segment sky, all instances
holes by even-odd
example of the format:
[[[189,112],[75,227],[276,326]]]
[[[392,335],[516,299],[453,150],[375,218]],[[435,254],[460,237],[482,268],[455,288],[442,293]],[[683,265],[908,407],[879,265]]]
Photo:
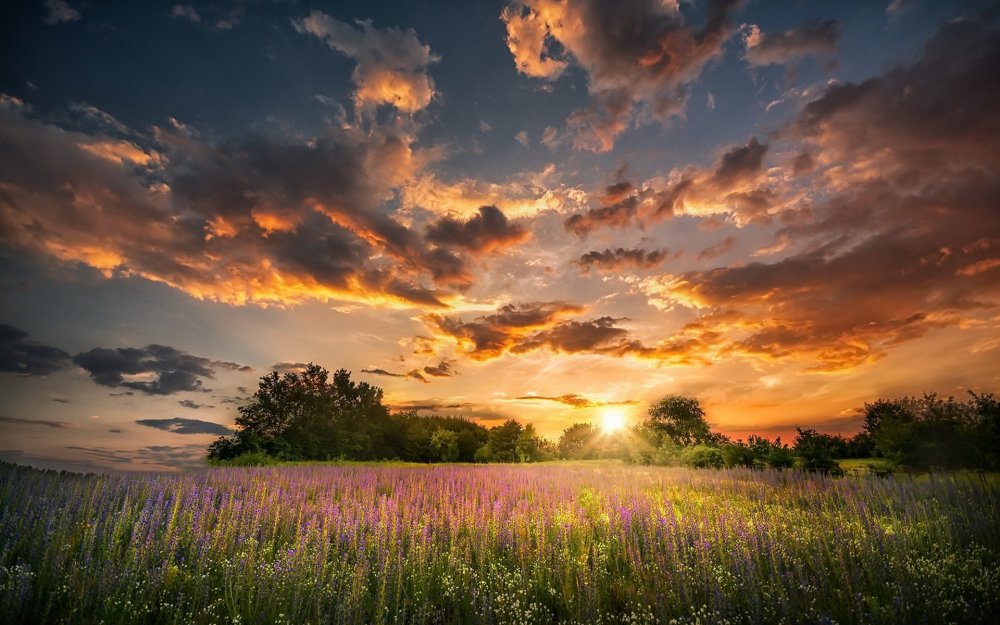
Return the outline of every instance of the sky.
[[[640,421],[651,403],[670,393],[698,397],[713,428],[737,438],[753,433],[789,438],[796,425],[851,435],[865,401],[931,392],[955,396],[1000,390],[1000,10],[995,2],[906,1],[522,0],[510,2],[134,2],[14,0],[0,9],[0,460],[79,470],[172,470],[201,465],[209,442],[228,432],[262,375],[314,362],[383,388],[390,408],[469,417],[489,427],[513,417],[553,439],[575,422]]]

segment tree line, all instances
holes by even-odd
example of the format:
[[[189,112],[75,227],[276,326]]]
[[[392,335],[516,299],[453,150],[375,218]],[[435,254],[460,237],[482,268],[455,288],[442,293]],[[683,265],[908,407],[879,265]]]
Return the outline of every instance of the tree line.
[[[1000,401],[991,394],[974,394],[965,402],[928,393],[921,398],[881,399],[863,406],[864,428],[852,437],[820,433],[813,429],[799,428],[791,444],[752,434],[743,442],[712,431],[698,399],[670,394],[651,406],[646,419],[634,427],[615,433],[605,433],[590,423],[574,423],[554,442],[539,435],[532,426],[512,419],[490,428],[465,418],[418,414],[414,411],[391,412],[383,403],[383,390],[364,382],[353,382],[347,370],[330,371],[312,363],[300,372],[270,373],[262,377],[257,390],[247,404],[238,409],[237,431],[212,443],[208,452],[211,461],[230,464],[261,464],[275,461],[330,460],[398,460],[416,462],[533,462],[556,459],[621,459],[637,463],[702,467],[798,467],[810,470],[837,471],[837,459],[880,457],[899,467],[919,469],[939,468],[1000,470]]]

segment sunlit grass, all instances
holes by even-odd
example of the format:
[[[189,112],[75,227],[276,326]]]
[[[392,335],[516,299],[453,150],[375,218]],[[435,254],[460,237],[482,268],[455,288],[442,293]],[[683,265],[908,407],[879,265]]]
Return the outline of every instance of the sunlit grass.
[[[0,622],[161,623],[695,623],[799,623],[803,622],[988,623],[1000,609],[1000,485],[970,478],[833,478],[796,472],[708,471],[582,462],[544,465],[312,466],[212,469],[183,475],[83,476],[0,466]]]

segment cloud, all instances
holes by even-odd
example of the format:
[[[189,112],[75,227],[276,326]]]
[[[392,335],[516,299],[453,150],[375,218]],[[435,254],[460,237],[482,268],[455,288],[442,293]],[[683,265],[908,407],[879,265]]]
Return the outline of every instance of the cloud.
[[[526,148],[529,147],[529,139],[526,131],[522,130],[515,134],[514,138],[521,146]]]
[[[736,225],[751,223],[768,223],[771,219],[771,210],[784,204],[779,195],[784,186],[772,179],[763,164],[771,146],[752,136],[746,144],[729,146],[719,156],[711,167],[687,167],[638,185],[626,180],[621,180],[606,187],[597,198],[599,206],[567,217],[563,224],[566,230],[582,238],[601,228],[625,228],[651,225],[679,214],[704,215],[728,213]]]
[[[607,316],[582,320],[563,320],[567,316],[582,313],[584,308],[561,302],[501,306],[496,314],[477,317],[471,321],[465,321],[460,318],[435,314],[425,315],[422,319],[439,343],[453,343],[462,354],[476,360],[492,360],[508,353],[521,354],[545,349],[555,353],[572,354],[590,354],[617,357],[631,356],[681,364],[706,361],[702,356],[690,356],[700,351],[702,343],[715,337],[715,333],[703,332],[695,328],[654,345],[646,345],[619,325],[624,319]]]
[[[0,129],[11,147],[0,154],[0,171],[4,172],[4,193],[0,200],[0,240],[23,251],[84,263],[109,276],[137,276],[176,287],[196,298],[232,304],[289,305],[306,301],[335,299],[383,305],[443,307],[471,285],[473,277],[465,257],[475,250],[449,251],[424,239],[421,230],[403,225],[385,206],[387,200],[423,166],[426,156],[410,147],[411,136],[377,129],[336,128],[319,137],[293,143],[252,135],[211,144],[176,129],[157,129],[151,141],[159,144],[158,158],[138,167],[93,152],[96,137],[59,128],[31,118],[24,107],[0,104]],[[507,224],[503,216],[487,211],[467,226],[488,239],[491,226]],[[521,228],[513,225],[490,245],[503,245],[521,236]]]
[[[501,211],[494,206],[481,206],[478,214],[463,222],[447,217],[442,218],[428,227],[426,235],[427,240],[442,246],[463,248],[472,253],[480,254],[512,246],[528,237],[530,233],[521,226],[511,223]]]
[[[664,124],[672,117],[683,117],[689,93],[688,85],[697,79],[706,64],[721,54],[723,44],[734,31],[729,19],[739,0],[714,0],[709,4],[705,22],[699,29],[686,25],[678,4],[651,0],[629,0],[625,2],[608,3],[597,0],[525,0],[509,4],[500,15],[507,29],[507,44],[519,72],[534,79],[555,80],[570,66],[580,67],[587,75],[590,105],[574,112],[567,121],[576,149],[605,152],[611,149],[617,136],[631,124],[647,117]]]
[[[406,374],[393,373],[381,368],[370,368],[368,369],[362,369],[361,373],[384,376],[393,377],[407,377]]]
[[[395,373],[379,368],[364,369],[360,372],[377,375],[400,378],[411,378],[425,383],[429,383],[428,377],[435,378],[450,377],[456,374],[452,363],[446,360],[442,360],[436,365],[430,365],[411,370],[406,373]]]
[[[179,400],[178,403],[180,405],[187,408],[196,410],[205,407],[209,408],[213,408],[214,406],[209,405],[196,402],[191,400],[186,399],[184,400]]]
[[[274,364],[269,368],[272,370],[281,373],[301,373],[308,367],[308,363],[296,362],[279,362]],[[244,390],[239,392],[245,393],[248,391]]]
[[[79,21],[82,17],[80,12],[63,0],[46,0],[45,4],[46,14],[44,21],[47,25],[53,25],[66,22]]]
[[[359,111],[371,111],[382,105],[391,105],[405,113],[415,113],[427,107],[435,95],[434,83],[426,71],[429,65],[439,60],[426,44],[421,43],[412,29],[404,31],[396,28],[376,29],[370,20],[356,22],[357,27],[335,19],[315,9],[309,16],[292,22],[300,33],[308,33],[321,39],[330,47],[357,61],[352,77],[356,86],[355,105]]]
[[[586,201],[586,194],[582,189],[561,184],[556,178],[556,168],[553,163],[538,171],[521,172],[501,181],[493,181],[477,178],[463,178],[453,181],[445,181],[430,173],[416,176],[402,187],[402,207],[412,213],[419,207],[437,215],[466,218],[477,216],[481,206],[494,205],[510,218],[533,216],[546,211],[565,212],[578,209]]]
[[[798,118],[784,133],[800,153],[808,152],[813,162],[807,172],[798,171],[808,189],[803,209],[788,212],[775,239],[795,242],[797,250],[772,263],[755,262],[669,276],[658,295],[700,314],[686,329],[713,333],[718,339],[705,347],[723,357],[799,360],[820,371],[851,369],[879,360],[895,347],[944,327],[966,327],[989,320],[1000,303],[1000,236],[1000,214],[996,210],[1000,181],[993,173],[1000,167],[1000,120],[980,112],[1000,108],[1000,83],[994,70],[1000,59],[1000,28],[995,20],[982,19],[950,21],[929,40],[920,59],[860,83],[832,84],[805,106]]]
[[[44,376],[66,368],[69,364],[69,354],[58,348],[42,344],[31,340],[27,340],[28,334],[12,326],[5,324],[0,324],[0,372],[6,372],[29,376]]]
[[[587,236],[592,231],[602,227],[624,227],[633,224],[644,195],[628,181],[620,181],[606,187],[603,194],[599,196],[600,206],[568,217],[563,223],[566,230],[583,238]]]
[[[95,348],[72,357],[73,363],[87,371],[96,383],[113,388],[124,387],[150,395],[166,395],[184,391],[208,391],[203,385],[203,379],[214,379],[216,369],[231,370],[239,365],[232,363],[216,361],[188,354],[171,347],[153,344],[142,348]]]
[[[178,434],[199,434],[228,435],[232,433],[228,428],[222,425],[212,422],[195,419],[179,418],[170,418],[168,419],[139,419],[134,422],[138,424]]]
[[[629,400],[618,402],[602,402],[594,401],[575,393],[556,396],[525,395],[516,398],[517,400],[540,401],[554,402],[568,405],[576,409],[623,405],[637,405],[639,402],[635,400]]]
[[[200,23],[202,18],[198,11],[192,5],[182,5],[178,4],[173,6],[171,12],[171,17],[176,18],[185,19],[195,23]]]
[[[30,425],[41,426],[58,429],[63,429],[68,427],[68,423],[42,419],[27,419],[15,417],[11,417],[0,415],[0,423],[3,423],[19,425]]]
[[[615,273],[628,268],[645,269],[650,269],[662,263],[667,257],[667,250],[652,250],[616,248],[616,249],[607,248],[603,251],[594,250],[583,254],[576,262],[580,267],[582,273],[588,273],[593,269],[602,273]]]
[[[394,411],[426,411],[459,410],[471,407],[471,404],[467,402],[455,402],[435,400],[418,399],[390,405],[389,408]]]
[[[842,24],[836,20],[815,20],[780,32],[762,33],[757,25],[750,24],[743,26],[743,37],[746,48],[745,57],[750,64],[758,66],[774,64],[787,64],[806,56],[835,55],[842,30]]]
[[[736,184],[755,177],[761,171],[764,157],[768,150],[769,145],[759,143],[756,137],[752,137],[746,146],[734,147],[722,155],[715,169],[712,180],[721,187],[730,188]]]

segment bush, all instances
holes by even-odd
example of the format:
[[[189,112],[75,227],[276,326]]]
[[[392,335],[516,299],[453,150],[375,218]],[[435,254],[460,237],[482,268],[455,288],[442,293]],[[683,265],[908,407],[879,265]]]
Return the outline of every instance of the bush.
[[[222,466],[243,467],[266,466],[278,464],[279,460],[261,451],[245,453],[225,459],[220,459],[210,460],[210,464],[214,466]]]
[[[766,463],[769,467],[781,469],[794,467],[794,457],[792,451],[786,446],[776,446],[769,451],[766,459]]]
[[[746,467],[753,467],[758,466],[753,450],[745,444],[741,442],[724,444],[721,448],[722,456],[726,467],[735,467],[739,466]]]
[[[721,449],[701,444],[693,446],[687,447],[682,450],[680,454],[680,459],[683,464],[690,467],[699,468],[722,468],[725,464],[724,456]]]

